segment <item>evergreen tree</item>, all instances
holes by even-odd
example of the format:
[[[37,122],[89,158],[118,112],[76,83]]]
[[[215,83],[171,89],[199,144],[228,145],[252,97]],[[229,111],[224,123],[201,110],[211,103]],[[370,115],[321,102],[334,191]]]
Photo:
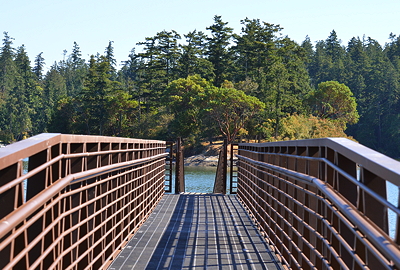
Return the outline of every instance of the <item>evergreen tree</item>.
[[[72,53],[70,56],[70,61],[72,64],[73,69],[76,70],[82,68],[84,65],[85,67],[85,60],[81,58],[82,56],[79,45],[74,41],[74,43]]]
[[[354,94],[360,105],[359,108],[360,113],[363,114],[364,109],[362,104],[364,104],[369,95],[365,92],[366,85],[365,84],[365,77],[371,64],[368,57],[365,46],[363,41],[358,38],[353,37],[349,42],[347,48],[347,59],[346,68],[349,74],[348,79],[346,83]]]
[[[74,43],[72,53],[68,56],[66,60],[64,59],[58,63],[57,68],[61,75],[65,78],[66,82],[67,91],[67,95],[73,97],[77,95],[82,91],[84,78],[86,77],[88,68],[86,64],[84,59],[81,58],[81,53],[79,45],[75,41]],[[64,58],[67,56],[67,52],[68,51],[64,50]]]
[[[310,65],[314,55],[314,47],[312,44],[311,40],[309,36],[306,36],[305,40],[301,43],[301,47],[304,49],[305,55],[305,61],[307,68],[308,72],[310,69]]]
[[[84,82],[84,87],[80,95],[79,101],[81,101],[82,118],[80,122],[85,125],[85,134],[93,134],[104,135],[104,127],[107,120],[107,101],[106,97],[113,89],[113,83],[110,79],[110,64],[105,57],[100,57],[96,59],[93,54],[90,59],[88,74]]]
[[[318,84],[318,89],[311,93],[309,101],[315,115],[321,118],[328,118],[337,122],[342,126],[344,131],[347,124],[354,124],[358,122],[359,116],[357,110],[357,105],[356,100],[351,91],[346,85],[339,83],[335,81],[329,81]]]
[[[381,151],[384,151],[387,141],[385,137],[387,137],[386,131],[384,127],[386,121],[391,122],[392,115],[396,114],[396,104],[399,99],[399,84],[400,80],[399,75],[394,66],[383,52],[382,48],[377,41],[369,38],[366,47],[366,51],[370,58],[371,64],[365,79],[366,88],[365,90],[368,95],[363,106],[365,109],[363,113],[364,119],[360,124],[366,124],[365,133],[359,134],[365,138],[365,144]],[[371,133],[367,136],[369,129]]]
[[[213,64],[215,77],[214,82],[213,82],[215,86],[220,86],[224,80],[229,79],[229,74],[232,67],[232,61],[231,56],[229,52],[229,47],[232,36],[233,29],[227,26],[228,23],[222,21],[221,16],[214,16],[214,24],[206,28],[206,29],[211,31],[211,37],[207,37],[207,52],[208,60]]]
[[[259,19],[251,20],[247,18],[241,21],[243,25],[241,35],[234,35],[236,45],[232,49],[236,58],[235,63],[237,69],[235,79],[237,81],[244,81],[247,77],[257,82],[261,85],[260,91],[266,91],[262,87],[262,81],[266,79],[264,77],[273,62],[272,60],[276,52],[276,43],[277,39],[276,35],[281,29],[279,25],[275,25],[263,22],[261,23]]]
[[[17,75],[16,67],[14,61],[15,54],[15,50],[12,46],[12,42],[13,38],[9,37],[7,32],[4,32],[3,45],[0,52],[0,94],[1,100],[4,105],[9,93],[13,88],[15,84],[15,79]]]
[[[43,52],[40,52],[36,57],[34,62],[35,64],[33,68],[33,72],[34,72],[36,76],[39,81],[42,80],[43,76],[43,71],[45,63],[44,60],[45,60],[42,56]]]
[[[400,36],[397,36],[392,33],[390,33],[389,37],[390,41],[385,48],[385,50],[384,50],[387,56],[400,73]]]
[[[138,53],[135,58],[140,64],[137,70],[141,75],[137,83],[138,87],[147,109],[148,112],[151,107],[159,106],[159,98],[163,93],[170,82],[178,77],[178,60],[180,57],[180,53],[178,43],[180,36],[176,31],[173,30],[169,32],[167,31],[158,32],[156,36],[152,37],[147,37],[145,41],[136,44],[145,46],[142,53]]]
[[[44,80],[43,106],[44,107],[43,111],[45,116],[43,120],[49,128],[49,126],[54,116],[57,109],[58,103],[61,99],[67,97],[67,92],[66,81],[64,77],[60,73],[56,62],[50,69],[47,73]],[[62,132],[56,128],[53,132]],[[65,133],[71,133],[69,130]]]
[[[135,81],[138,79],[138,75],[137,70],[139,67],[138,61],[135,55],[135,48],[133,48],[128,56],[128,60],[122,62],[123,64],[121,69],[119,73],[119,78],[123,80],[124,81],[130,80],[131,81]]]
[[[18,68],[14,60],[16,55],[15,50],[12,46],[13,40],[8,34],[7,32],[4,32],[3,45],[0,51],[0,131],[0,140],[7,142],[11,142],[22,138],[23,134],[29,126],[27,112],[27,111],[20,112],[21,108],[26,108],[27,102],[24,93],[22,78],[18,72]]]
[[[185,35],[186,41],[186,45],[180,45],[181,51],[181,56],[178,61],[179,67],[179,76],[182,78],[186,78],[191,75],[199,74],[203,78],[210,80],[214,79],[213,66],[211,62],[205,59],[206,50],[206,35],[202,32],[198,32],[195,30]]]
[[[114,41],[109,41],[109,43],[105,51],[105,58],[109,64],[110,66],[110,70],[109,72],[111,76],[111,79],[114,80],[116,75],[116,67],[117,63],[115,58],[114,57],[114,47],[112,46],[113,42]]]
[[[316,46],[316,50],[314,60],[311,65],[312,66],[310,69],[311,73],[310,75],[313,79],[315,86],[321,82],[326,81],[333,80],[341,82],[345,82],[348,76],[345,68],[346,54],[345,48],[340,45],[340,41],[337,36],[336,32],[333,30],[325,41],[319,41]]]
[[[42,87],[38,84],[37,78],[30,65],[30,61],[24,46],[20,46],[18,50],[16,55],[15,62],[18,68],[18,72],[21,78],[21,84],[18,88],[21,92],[17,93],[18,99],[20,120],[16,120],[21,122],[25,122],[24,127],[25,130],[20,132],[23,133],[37,134],[45,130],[46,124],[43,120],[43,91]]]

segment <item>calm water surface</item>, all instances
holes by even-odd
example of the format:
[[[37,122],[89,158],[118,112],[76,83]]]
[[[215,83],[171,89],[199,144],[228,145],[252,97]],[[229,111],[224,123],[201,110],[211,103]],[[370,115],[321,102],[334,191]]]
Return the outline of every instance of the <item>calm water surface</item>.
[[[214,184],[216,172],[216,167],[204,167],[186,166],[185,169],[185,192],[204,193],[212,193],[213,191]]]

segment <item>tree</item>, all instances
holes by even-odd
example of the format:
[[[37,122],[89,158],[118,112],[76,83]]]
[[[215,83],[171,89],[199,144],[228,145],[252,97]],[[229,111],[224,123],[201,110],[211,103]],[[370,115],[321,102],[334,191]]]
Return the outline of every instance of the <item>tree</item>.
[[[109,107],[108,106],[108,96],[112,94],[113,91],[119,90],[119,83],[115,81],[111,81],[110,66],[108,60],[103,56],[98,57],[97,60],[92,54],[90,61],[89,71],[84,83],[84,87],[80,95],[79,100],[81,105],[82,115],[81,122],[85,124],[86,134],[93,134],[104,135],[105,127],[108,120]]]
[[[192,75],[194,76],[189,76],[185,79],[181,78],[170,83],[163,98],[165,104],[174,116],[174,119],[171,121],[170,126],[171,133],[176,136],[187,137],[191,136],[195,137],[200,131],[202,127],[202,119],[203,121],[202,111],[207,101],[205,96],[207,89],[213,88],[212,84],[199,76],[200,75]]]
[[[159,97],[162,96],[168,84],[173,80],[178,78],[178,60],[180,56],[178,41],[181,37],[177,32],[173,30],[169,32],[164,30],[153,37],[146,37],[145,41],[137,43],[137,45],[144,45],[143,52],[136,54],[134,59],[137,60],[138,65],[135,71],[141,75],[136,82],[142,103],[145,105],[147,112],[159,106]]]
[[[87,74],[88,70],[85,60],[81,58],[81,53],[79,45],[75,41],[74,43],[72,53],[68,56],[67,60],[62,60],[55,66],[62,76],[65,78],[66,82],[67,94],[73,97],[77,95],[82,91],[83,87],[83,82]],[[67,54],[67,50],[64,50],[64,59]]]
[[[292,114],[296,113],[300,114],[304,112],[303,100],[307,93],[311,90],[310,85],[310,81],[305,64],[305,60],[306,58],[304,49],[296,43],[287,37],[286,37],[277,41],[277,48],[274,60],[269,69],[266,85],[265,102],[270,112],[269,118],[274,119],[274,124],[275,136],[277,136],[281,125],[280,120],[288,114]]]
[[[306,56],[305,61],[307,65],[308,68],[312,59],[314,54],[314,49],[313,51],[314,46],[312,44],[310,37],[307,35],[305,39],[301,44],[301,47],[304,49],[305,53]]]
[[[384,50],[387,56],[393,64],[397,69],[398,70],[400,70],[400,36],[397,36],[392,33],[390,33],[389,38],[391,41],[385,48],[385,50]]]
[[[368,94],[365,93],[365,77],[370,67],[370,60],[367,54],[364,42],[358,38],[353,37],[349,42],[347,48],[347,59],[346,68],[348,69],[349,77],[346,83],[352,91],[356,98],[359,103],[368,98]],[[362,110],[359,112],[362,113]]]
[[[242,81],[248,78],[256,81],[261,85],[264,73],[268,72],[269,67],[273,62],[273,58],[277,48],[275,43],[277,40],[276,34],[282,29],[279,25],[270,24],[265,22],[262,22],[258,19],[251,20],[247,18],[241,21],[242,26],[243,24],[241,35],[233,35],[236,44],[232,49],[236,59],[235,64],[238,70],[237,70],[235,78]],[[259,89],[261,92],[265,89]]]
[[[132,99],[132,96],[126,92],[122,90],[117,90],[107,95],[107,107],[108,115],[107,126],[105,130],[105,134],[115,136],[123,136],[127,137],[131,135],[131,127],[134,120],[136,116],[134,112],[135,108],[138,106],[138,102]]]
[[[85,65],[85,61],[82,57],[81,51],[79,45],[74,40],[74,43],[71,55],[70,54],[69,59],[72,64],[72,68],[75,70],[79,69],[80,68]]]
[[[3,45],[0,51],[0,106],[5,105],[9,93],[11,92],[15,85],[15,79],[17,75],[17,69],[14,60],[15,54],[15,50],[12,46],[12,42],[13,38],[9,37],[7,32],[4,32]]]
[[[293,114],[286,117],[282,119],[282,127],[280,131],[280,136],[275,139],[284,140],[294,140],[309,139],[331,137],[348,137],[344,132],[343,127],[334,122],[329,119],[325,118],[320,118],[315,116],[309,115],[310,116],[304,115]]]
[[[33,68],[33,71],[38,79],[38,80],[42,80],[43,74],[43,69],[45,64],[44,60],[46,60],[42,57],[43,51],[36,56],[34,63],[35,61],[35,64]]]
[[[242,91],[231,88],[220,88],[212,87],[206,93],[206,99],[208,100],[206,110],[209,116],[210,117],[217,122],[221,133],[228,139],[228,143],[232,143],[235,139],[238,133],[255,114],[264,109],[265,105],[255,97],[249,96]]]
[[[114,57],[114,48],[112,45],[114,41],[109,41],[109,43],[105,51],[105,58],[106,60],[109,64],[109,71],[108,71],[112,78],[113,80],[116,74],[116,67],[115,67],[117,63],[115,58]]]
[[[232,36],[233,28],[227,27],[228,22],[223,22],[220,16],[215,15],[214,20],[214,24],[206,28],[206,29],[211,31],[211,37],[207,38],[207,50],[208,60],[213,64],[215,77],[214,82],[214,86],[220,86],[224,80],[228,78],[229,74],[229,70],[232,64],[232,60],[230,55],[228,49]]]
[[[45,121],[47,128],[55,115],[57,108],[57,106],[62,107],[58,103],[61,99],[67,97],[67,93],[66,80],[60,73],[58,69],[57,64],[54,64],[47,73],[44,79],[43,108],[44,106],[43,112],[45,116],[44,123]],[[59,121],[62,119],[58,119]]]
[[[202,32],[198,32],[195,30],[183,36],[186,38],[186,44],[180,45],[181,51],[181,56],[178,61],[180,73],[179,74],[181,78],[186,78],[191,75],[199,74],[203,78],[209,80],[213,80],[214,78],[213,66],[211,62],[204,58],[206,53],[206,35]]]
[[[78,110],[79,108],[75,97],[65,96],[58,100],[54,109],[54,113],[50,119],[48,128],[50,132],[56,132],[68,134],[84,134],[85,131],[80,119]]]
[[[310,76],[313,80],[313,84],[316,85],[324,81],[335,80],[341,82],[345,82],[348,76],[347,71],[345,67],[346,57],[346,52],[344,47],[340,45],[341,42],[338,38],[334,29],[332,31],[326,40],[317,42],[316,47],[315,53],[313,59],[309,67],[310,72]]]
[[[384,127],[392,125],[392,119],[396,119],[399,109],[400,84],[400,75],[392,63],[385,54],[379,43],[369,37],[366,41],[365,49],[368,56],[368,64],[364,74],[365,82],[365,98],[361,100],[360,108],[361,120],[358,125],[359,129],[356,134],[361,143],[380,151],[391,151],[391,147],[387,147],[386,143],[391,136],[387,133],[388,128]]]
[[[23,122],[23,130],[19,131],[21,138],[23,133],[37,134],[45,130],[46,123],[44,122],[43,107],[43,89],[39,84],[36,76],[33,72],[31,67],[29,58],[26,52],[24,45],[18,48],[15,60],[18,70],[20,81],[19,85],[14,89],[13,93],[17,99],[17,103],[19,107],[17,115],[17,125],[21,125]]]
[[[347,124],[354,124],[358,122],[359,116],[357,110],[357,104],[352,92],[346,85],[339,83],[335,81],[329,81],[318,84],[318,89],[310,94],[309,103],[311,107],[314,114],[319,117],[333,120],[339,123],[343,126],[344,130]]]

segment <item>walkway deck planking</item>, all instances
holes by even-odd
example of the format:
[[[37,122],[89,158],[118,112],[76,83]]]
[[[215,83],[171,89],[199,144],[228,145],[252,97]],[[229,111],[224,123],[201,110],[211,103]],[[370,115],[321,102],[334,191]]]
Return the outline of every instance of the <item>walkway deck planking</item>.
[[[109,270],[148,269],[274,269],[283,269],[281,265],[277,262],[275,254],[269,250],[268,246],[235,196],[229,196],[209,194],[183,194],[177,195],[167,194],[162,199],[147,221],[121,252],[109,267]]]

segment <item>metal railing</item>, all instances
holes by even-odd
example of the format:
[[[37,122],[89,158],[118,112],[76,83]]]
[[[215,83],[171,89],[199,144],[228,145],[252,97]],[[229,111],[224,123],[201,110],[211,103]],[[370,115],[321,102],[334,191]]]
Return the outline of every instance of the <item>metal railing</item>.
[[[395,194],[399,195],[400,177],[400,163],[352,141],[342,138],[322,139],[254,144],[240,144],[238,159],[238,196],[268,240],[287,266],[294,269],[400,269],[400,215],[399,202],[390,201],[387,194],[388,184]],[[389,233],[389,216],[393,222],[391,228],[394,233]]]
[[[237,194],[237,169],[234,157],[237,152],[238,143],[231,143],[228,145],[227,139],[225,139],[219,152],[218,164],[217,166],[216,175],[214,183],[213,192],[214,193],[226,194],[228,192],[231,194]],[[228,178],[229,180],[229,190],[228,187]],[[229,169],[229,176],[228,173],[228,167]]]
[[[8,146],[0,151],[0,269],[105,269],[147,218],[164,194],[166,144],[162,141],[143,140],[108,137],[52,134],[42,134]]]
[[[238,175],[237,166],[236,166],[234,157],[237,155],[238,149],[238,143],[231,143],[230,146],[230,153],[229,162],[230,160],[229,169],[229,178],[230,194],[237,194],[237,186],[238,188],[237,181]]]
[[[177,194],[185,192],[185,187],[184,164],[184,156],[183,151],[182,140],[183,139],[179,138],[175,141],[166,141],[168,155],[166,158],[166,171],[165,188],[165,192],[170,193],[174,192]],[[174,179],[176,181],[173,181],[173,176],[175,176]]]

